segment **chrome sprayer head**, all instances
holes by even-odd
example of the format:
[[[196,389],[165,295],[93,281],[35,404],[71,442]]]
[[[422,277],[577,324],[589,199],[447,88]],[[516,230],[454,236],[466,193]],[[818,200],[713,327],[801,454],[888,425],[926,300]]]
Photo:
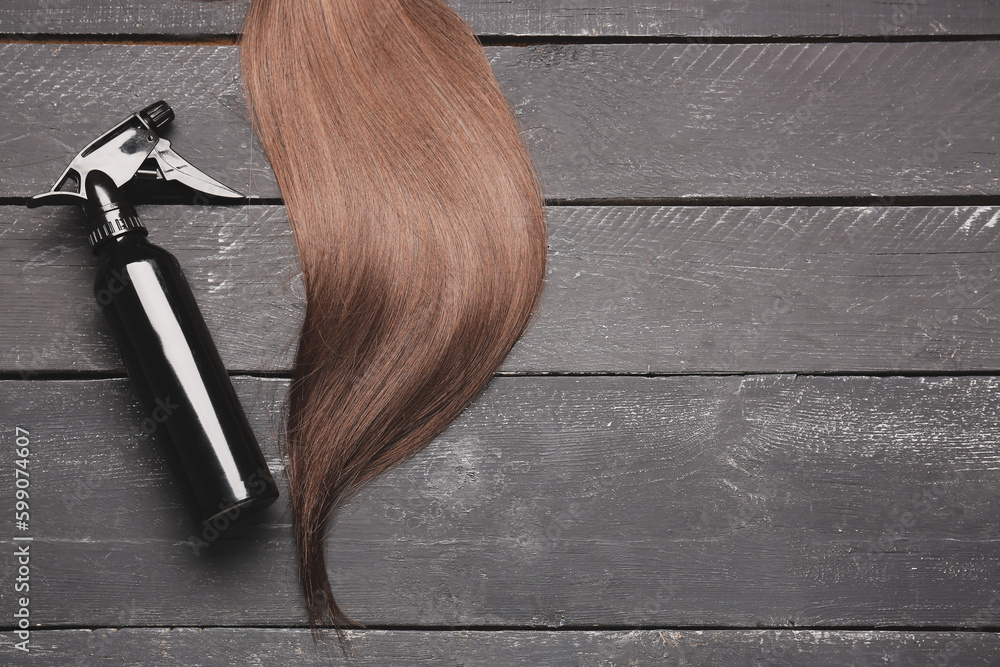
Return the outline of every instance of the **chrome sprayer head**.
[[[33,207],[49,204],[88,204],[88,178],[93,174],[102,173],[120,188],[137,176],[158,180],[177,181],[196,191],[212,196],[228,198],[243,198],[241,194],[224,185],[193,166],[171,149],[169,141],[158,136],[158,131],[174,120],[174,112],[166,102],[158,101],[133,114],[89,144],[77,154],[49,191],[36,195],[28,200],[27,205]]]

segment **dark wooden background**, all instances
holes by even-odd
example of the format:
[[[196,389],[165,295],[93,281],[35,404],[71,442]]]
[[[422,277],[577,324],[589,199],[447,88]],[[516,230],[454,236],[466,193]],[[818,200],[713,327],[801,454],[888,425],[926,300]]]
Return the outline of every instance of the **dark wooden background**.
[[[461,664],[1000,665],[1000,344],[1000,309],[994,287],[1000,266],[1000,6],[989,0],[950,2],[854,0],[458,0],[453,4],[481,36],[539,168],[549,207],[551,263],[544,300],[533,327],[476,405],[423,453],[352,500],[329,537],[329,564],[342,605],[369,629],[349,633],[355,665]],[[205,548],[137,407],[90,291],[94,269],[77,212],[68,208],[26,210],[23,198],[46,188],[86,142],[134,109],[162,97],[178,112],[169,139],[196,166],[252,196],[249,206],[206,206],[175,190],[140,208],[155,241],[178,254],[274,467],[279,412],[303,304],[287,220],[268,164],[250,132],[238,78],[237,32],[248,1],[3,0],[0,17],[0,481],[0,664],[343,664],[334,640],[311,642],[297,585],[287,507],[282,500],[248,530],[227,532]],[[31,436],[31,653],[14,649],[14,428]]]

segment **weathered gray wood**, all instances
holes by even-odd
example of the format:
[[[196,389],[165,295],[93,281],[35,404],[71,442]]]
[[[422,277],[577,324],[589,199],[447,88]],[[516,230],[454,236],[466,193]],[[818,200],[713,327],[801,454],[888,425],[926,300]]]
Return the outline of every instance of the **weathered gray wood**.
[[[403,626],[669,627],[699,625],[749,627],[1000,626],[1000,548],[996,520],[1000,496],[1000,378],[728,376],[667,378],[563,377],[499,378],[456,424],[424,452],[359,495],[341,513],[329,541],[329,564],[341,602],[360,622],[385,629]],[[224,534],[203,548],[156,448],[142,432],[142,417],[124,380],[0,382],[6,484],[0,485],[0,505],[13,508],[14,428],[27,429],[31,442],[31,513],[28,531],[16,531],[12,514],[3,520],[7,535],[31,536],[31,621],[42,626],[283,625],[304,623],[285,501],[268,510],[256,530]],[[283,381],[238,378],[237,387],[272,460]],[[14,581],[13,548],[0,555],[0,581]],[[13,586],[2,586],[0,608],[13,609]]]
[[[970,195],[1000,193],[998,150],[1000,41],[946,43],[672,44],[572,45],[487,49],[497,75],[521,120],[547,196],[558,200],[711,197]],[[0,129],[0,196],[23,197],[49,186],[79,148],[127,112],[161,96],[175,105],[178,119],[171,136],[178,151],[198,166],[231,185],[258,196],[279,195],[261,150],[251,137],[238,79],[235,46],[30,45],[14,44],[0,48],[0,116],[7,120]]]
[[[965,371],[1000,369],[1000,345],[994,344],[1000,312],[994,288],[1000,268],[999,207],[841,208],[795,207],[557,207],[549,209],[550,269],[542,304],[532,327],[501,369],[512,372],[686,373],[693,372]],[[304,305],[288,221],[281,206],[219,207],[151,206],[141,209],[154,240],[179,255],[229,369],[236,371],[289,371]],[[28,209],[0,206],[0,371],[123,371],[92,294],[95,262],[87,249],[80,217],[74,209]]]
[[[868,37],[901,36],[983,35],[1000,33],[1000,11],[988,0],[967,0],[961,3],[929,3],[924,0],[913,0],[888,5],[877,0],[848,0],[833,4],[819,0],[724,0],[707,3],[694,0],[658,0],[651,2],[620,0],[452,0],[451,4],[479,35],[495,36],[558,36],[613,37],[617,36],[772,37],[835,36]],[[249,0],[218,2],[199,0],[177,0],[167,3],[144,0],[122,4],[111,0],[7,0],[0,9],[0,34],[166,35],[197,38],[239,33]]]
[[[536,632],[530,631],[349,631],[351,662],[346,661],[332,640],[315,645],[308,631],[300,629],[274,629],[174,628],[170,629],[136,629],[58,630],[32,633],[29,642],[30,654],[26,655],[12,646],[19,639],[11,633],[0,633],[0,657],[19,665],[44,666],[119,664],[200,667],[265,664],[406,666],[431,663],[477,666],[536,665],[653,665],[664,667],[679,665],[808,665],[818,667],[897,665],[987,665],[1000,661],[1000,645],[995,633],[864,631],[669,631],[665,630]]]
[[[139,209],[154,242],[177,254],[228,367],[232,370],[289,370],[305,305],[298,266],[287,218],[281,206],[216,207],[150,206]],[[0,206],[0,218],[6,225],[0,234],[0,326],[0,369],[29,372],[43,370],[125,370],[93,294],[97,263],[86,242],[85,218],[75,206],[30,210],[22,207]]]

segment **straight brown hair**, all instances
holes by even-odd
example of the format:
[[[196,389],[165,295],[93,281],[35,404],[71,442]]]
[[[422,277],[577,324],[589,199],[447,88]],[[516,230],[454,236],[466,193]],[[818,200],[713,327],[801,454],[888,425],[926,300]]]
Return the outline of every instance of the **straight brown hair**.
[[[441,0],[253,0],[246,20],[241,54],[243,79],[256,130],[276,174],[295,237],[306,295],[306,310],[289,391],[284,451],[301,581],[312,626],[353,623],[334,601],[324,557],[324,540],[332,513],[363,485],[420,450],[453,421],[486,384],[526,326],[538,300],[545,270],[546,242],[542,196],[516,122],[500,90],[483,51],[469,27]]]

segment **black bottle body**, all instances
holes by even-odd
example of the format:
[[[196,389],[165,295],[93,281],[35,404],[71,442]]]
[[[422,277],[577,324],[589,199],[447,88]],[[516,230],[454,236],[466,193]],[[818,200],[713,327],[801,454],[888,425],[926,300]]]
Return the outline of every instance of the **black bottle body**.
[[[231,522],[273,503],[279,492],[188,284],[174,255],[146,241],[144,228],[108,238],[94,248],[100,262],[94,293],[118,343],[130,378],[147,414],[142,423],[143,431],[166,436],[195,497],[203,522],[209,523],[224,513]]]

